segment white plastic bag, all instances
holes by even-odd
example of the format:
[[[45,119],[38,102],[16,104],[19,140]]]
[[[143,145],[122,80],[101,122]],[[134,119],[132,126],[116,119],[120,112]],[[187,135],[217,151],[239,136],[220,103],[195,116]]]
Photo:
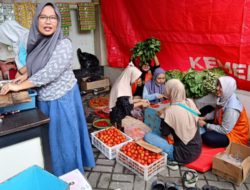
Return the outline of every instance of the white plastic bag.
[[[146,134],[152,130],[145,124],[141,121],[132,117],[128,116],[126,116],[122,121],[122,127],[124,127],[124,130],[125,134],[126,134],[135,140],[143,139],[145,135]]]

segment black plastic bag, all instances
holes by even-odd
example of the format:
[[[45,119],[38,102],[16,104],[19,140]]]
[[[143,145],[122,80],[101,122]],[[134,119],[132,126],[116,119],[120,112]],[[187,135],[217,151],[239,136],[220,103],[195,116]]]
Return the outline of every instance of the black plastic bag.
[[[99,62],[98,58],[94,55],[86,52],[81,52],[81,50],[79,47],[77,50],[77,54],[79,62],[81,66],[81,69],[87,69],[95,67],[98,67],[99,66]]]

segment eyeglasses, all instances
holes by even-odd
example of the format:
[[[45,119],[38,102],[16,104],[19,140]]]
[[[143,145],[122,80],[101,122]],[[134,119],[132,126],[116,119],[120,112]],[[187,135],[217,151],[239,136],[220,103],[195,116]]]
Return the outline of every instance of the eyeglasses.
[[[58,19],[57,16],[52,16],[40,15],[39,18],[39,20],[43,22],[47,22],[48,20],[53,23],[57,22]]]

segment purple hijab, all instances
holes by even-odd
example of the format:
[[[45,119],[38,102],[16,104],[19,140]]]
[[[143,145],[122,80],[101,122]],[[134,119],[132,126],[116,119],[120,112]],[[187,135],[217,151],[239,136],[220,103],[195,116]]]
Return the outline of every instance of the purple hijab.
[[[45,66],[51,57],[56,47],[58,42],[62,39],[63,39],[63,34],[61,30],[61,15],[58,8],[57,8],[55,4],[50,2],[45,2],[47,3],[43,3],[39,4],[36,10],[36,13],[33,19],[31,28],[29,34],[27,46],[27,62],[26,67],[27,65],[28,75],[30,76],[34,74]],[[39,33],[38,28],[38,22],[39,16],[43,9],[46,5],[49,5],[53,7],[58,18],[58,23],[57,28],[55,32],[52,36],[44,36]]]
[[[153,78],[153,79],[149,81],[145,84],[145,86],[149,94],[159,93],[160,94],[164,94],[165,90],[165,84],[160,84],[160,85],[156,83],[156,77],[157,79],[158,75],[163,74],[165,74],[165,72],[162,68],[158,68],[154,71]]]

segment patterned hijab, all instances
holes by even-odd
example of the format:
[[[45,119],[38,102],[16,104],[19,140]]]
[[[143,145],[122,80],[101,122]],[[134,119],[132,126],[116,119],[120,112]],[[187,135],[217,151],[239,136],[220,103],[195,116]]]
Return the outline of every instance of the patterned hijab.
[[[184,86],[179,79],[171,79],[167,81],[166,86],[166,91],[165,95],[169,98],[171,102],[170,106],[166,108],[164,112],[161,116],[168,125],[174,130],[176,134],[184,144],[188,144],[189,141],[192,140],[195,135],[197,131],[197,125],[198,117],[193,115],[192,113],[184,108],[177,105],[176,104],[176,103],[180,103],[189,108],[190,108],[197,113],[200,113],[193,101],[190,99],[186,99],[185,87]]]
[[[129,64],[117,79],[113,85],[110,93],[109,108],[112,109],[116,104],[117,98],[124,96],[129,96],[130,98],[131,104],[132,102],[132,93],[131,84],[135,82],[141,75],[142,72],[136,67],[134,65],[131,61]]]
[[[32,24],[29,35],[27,47],[27,65],[28,75],[30,76],[34,74],[45,66],[51,57],[56,47],[58,42],[62,39],[63,39],[63,34],[61,30],[61,16],[59,10],[54,3],[48,2],[44,3],[39,4],[36,10],[36,13],[33,19]],[[57,28],[54,34],[50,36],[44,36],[39,33],[38,28],[38,22],[39,16],[43,9],[43,8],[48,5],[53,7],[58,18],[58,23]]]
[[[165,92],[165,84],[158,84],[156,81],[157,77],[161,74],[164,74],[165,76],[165,71],[161,68],[157,68],[154,72],[153,79],[149,81],[145,84],[145,88],[146,87],[149,94],[157,93],[162,94],[166,93]]]

